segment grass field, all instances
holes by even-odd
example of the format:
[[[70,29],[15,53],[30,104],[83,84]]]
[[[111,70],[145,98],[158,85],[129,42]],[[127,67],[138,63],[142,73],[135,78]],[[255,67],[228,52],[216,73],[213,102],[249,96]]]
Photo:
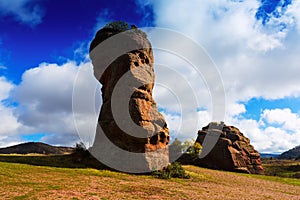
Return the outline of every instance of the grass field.
[[[277,176],[287,178],[296,178],[300,179],[300,160],[284,160],[268,159],[264,159],[262,160],[265,173],[266,175]]]
[[[212,170],[191,166],[183,166],[191,177],[190,179],[176,179],[164,180],[155,178],[150,175],[133,175],[105,170],[99,170],[78,165],[76,169],[68,164],[69,160],[68,155],[58,157],[52,156],[40,156],[33,155],[29,156],[0,156],[0,199],[103,199],[223,199],[294,199],[300,199],[300,179],[283,178],[268,176],[242,174]],[[39,159],[43,161],[43,166],[38,166]],[[33,165],[32,163],[33,157],[36,157]]]

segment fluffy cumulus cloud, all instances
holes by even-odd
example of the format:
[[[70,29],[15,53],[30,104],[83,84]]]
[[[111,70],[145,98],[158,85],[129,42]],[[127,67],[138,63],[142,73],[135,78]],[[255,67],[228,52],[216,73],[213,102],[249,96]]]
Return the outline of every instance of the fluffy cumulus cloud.
[[[299,62],[300,42],[299,38],[300,30],[300,1],[280,1],[272,8],[261,1],[214,0],[200,1],[195,0],[187,1],[177,0],[167,1],[145,0],[147,1],[136,0],[139,6],[153,9],[154,24],[159,27],[169,28],[177,31],[196,42],[207,52],[219,70],[226,96],[226,104],[225,122],[236,126],[241,129],[244,134],[249,137],[256,148],[262,152],[281,152],[300,144],[300,116],[291,109],[262,109],[258,119],[246,118],[244,114],[251,111],[244,105],[251,99],[258,98],[269,100],[283,99],[289,97],[300,98],[300,79]],[[26,71],[23,75],[21,85],[14,85],[4,78],[0,78],[0,110],[6,114],[0,119],[11,126],[0,129],[0,141],[4,141],[5,133],[15,136],[37,133],[45,133],[40,141],[56,144],[73,145],[80,137],[87,141],[92,142],[93,135],[87,133],[94,133],[100,99],[86,99],[100,90],[92,73],[92,67],[89,61],[78,65],[72,62],[61,65],[44,63],[37,67]],[[154,97],[161,111],[167,119],[171,132],[171,137],[183,140],[196,137],[197,130],[211,121],[213,108],[212,95],[207,80],[213,81],[211,77],[205,77],[203,73],[197,71],[188,60],[171,52],[154,49],[155,59],[156,83],[154,93]],[[41,22],[41,16],[40,8],[34,6],[33,1],[0,1],[0,14],[5,15],[14,15],[20,22],[37,24]],[[99,18],[97,27],[111,17],[105,10]],[[6,98],[14,99],[18,105],[11,105],[7,103]],[[167,48],[181,41],[176,40],[165,45]],[[192,55],[195,49],[186,50]],[[74,82],[77,89],[74,93]],[[159,38],[164,42],[164,37]],[[76,100],[74,105],[74,94]],[[91,107],[86,105],[96,105]]]
[[[4,77],[0,77],[0,114],[1,112],[0,119],[1,123],[0,130],[0,146],[15,144],[20,141],[19,140],[17,135],[18,131],[18,130],[21,125],[17,120],[17,119],[14,115],[14,108],[7,103],[6,101],[9,96],[10,91],[16,86],[10,82]]]
[[[37,4],[38,0],[8,0],[10,1],[4,0],[0,0],[0,15],[7,16],[12,16],[18,21],[22,23],[28,24],[32,26],[36,25],[41,23],[44,15],[44,10]]]
[[[258,121],[252,119],[238,118],[240,119],[234,118],[229,119],[230,123],[237,125],[244,134],[251,139],[251,143],[258,149],[262,152],[273,153],[280,153],[295,146],[299,145],[300,137],[300,117],[297,113],[293,113],[289,108],[280,109],[276,108],[277,109],[267,109],[263,110],[260,117]]]
[[[201,1],[182,1],[178,0],[170,1],[161,1],[150,0],[146,1],[136,1],[142,6],[152,6],[154,13],[155,26],[169,28],[180,32],[194,40],[205,49],[219,69],[224,85],[226,96],[226,109],[225,122],[235,125],[245,131],[256,146],[259,151],[272,152],[282,152],[300,143],[299,132],[296,126],[299,116],[286,110],[262,110],[261,120],[244,118],[242,114],[249,112],[243,104],[253,98],[262,98],[268,100],[284,99],[288,97],[299,98],[300,94],[299,68],[298,55],[300,51],[299,31],[300,23],[299,13],[300,9],[299,1],[279,1],[275,4],[268,1],[243,1],[223,0]],[[166,65],[175,69],[184,69],[180,74],[194,89],[194,95],[187,91],[180,81],[169,73],[162,73],[162,77],[168,80],[168,85],[174,89],[176,95],[183,96],[197,96],[200,100],[200,108],[204,107],[205,118],[211,119],[211,110],[208,105],[211,105],[210,92],[205,86],[205,78],[194,74],[186,68],[187,64],[179,61],[175,58],[156,52],[156,61],[159,60],[161,65]],[[166,89],[156,89],[158,102],[164,108],[169,124],[189,124],[187,120],[172,116],[172,112],[178,112],[178,105],[170,93],[162,91]],[[195,134],[195,130],[187,130],[178,136],[187,138],[192,135],[191,131]],[[160,66],[155,66],[158,73],[164,70],[157,70]],[[283,112],[277,116],[276,112]],[[161,74],[157,74],[158,80]],[[275,116],[281,118],[276,120]],[[190,49],[191,54],[194,49]],[[281,140],[286,137],[286,141]]]
[[[0,107],[1,113],[1,126],[0,133],[1,141],[0,146],[6,146],[10,144],[8,139],[15,143],[23,141],[26,141],[27,136],[37,133],[44,133],[40,141],[56,145],[63,145],[72,146],[81,139],[89,146],[92,141],[94,135],[96,123],[96,111],[89,113],[86,108],[87,101],[85,98],[89,93],[89,97],[97,92],[97,82],[93,75],[91,63],[82,63],[78,65],[71,61],[60,66],[56,64],[41,63],[38,67],[30,69],[24,72],[20,85],[14,85],[10,83],[3,77],[0,78],[0,94],[1,100],[9,98],[17,103],[16,105],[8,105],[4,103],[7,101],[1,101]],[[80,95],[77,95],[77,107],[82,108],[75,113],[72,106],[73,98],[73,90],[75,85],[80,88]],[[78,128],[81,132],[81,136],[77,133]],[[78,77],[79,68],[81,70],[80,77]],[[73,120],[76,113],[77,120]]]
[[[288,131],[292,131],[293,132],[297,131],[300,133],[299,129],[300,125],[300,118],[298,114],[294,113],[293,114],[289,108],[284,108],[286,109],[275,109],[271,110],[267,109],[262,113],[262,119],[264,119],[268,124],[275,125],[279,126]]]
[[[294,3],[288,6],[286,12],[279,18],[271,18],[265,27],[261,21],[256,19],[255,15],[260,5],[258,1],[238,1],[216,0],[214,1],[195,2],[175,1],[151,1],[157,17],[156,22],[157,26],[170,28],[180,31],[195,40],[206,49],[219,68],[225,83],[226,90],[229,98],[244,100],[254,97],[262,97],[270,99],[275,99],[293,95],[299,95],[299,88],[295,86],[299,83],[298,78],[299,74],[297,58],[297,52],[299,52],[299,40],[294,39],[300,35],[294,30],[298,24],[297,17],[292,14],[298,5],[298,3]],[[280,30],[268,27],[276,26],[281,23],[285,27]]]

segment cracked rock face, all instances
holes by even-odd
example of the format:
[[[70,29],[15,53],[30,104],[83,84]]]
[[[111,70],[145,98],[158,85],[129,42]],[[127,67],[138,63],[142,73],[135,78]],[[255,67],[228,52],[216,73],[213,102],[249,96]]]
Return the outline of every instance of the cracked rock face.
[[[92,60],[96,77],[102,85],[102,105],[98,121],[106,137],[118,148],[128,152],[137,153],[143,155],[144,160],[142,164],[146,171],[160,169],[168,165],[169,161],[168,154],[169,132],[164,117],[159,112],[152,95],[154,83],[154,69],[153,65],[154,61],[151,45],[147,38],[146,34],[141,31],[132,30],[121,33],[113,29],[107,28],[99,30],[90,47],[90,56]],[[101,139],[98,128],[93,148],[101,152]],[[131,49],[111,58],[108,51],[116,52],[121,51],[124,46]],[[99,45],[106,47],[98,50]],[[115,41],[113,40],[115,35],[119,36]]]
[[[216,144],[210,153],[205,157],[200,160],[200,164],[207,167],[212,168],[231,171],[236,171],[257,174],[262,174],[263,170],[260,159],[260,155],[254,148],[250,143],[250,140],[241,133],[239,129],[233,126],[228,126],[224,125],[222,131],[220,131],[221,135]],[[208,133],[208,126],[202,128],[202,130],[198,131],[198,136],[196,142],[203,143],[205,137]]]

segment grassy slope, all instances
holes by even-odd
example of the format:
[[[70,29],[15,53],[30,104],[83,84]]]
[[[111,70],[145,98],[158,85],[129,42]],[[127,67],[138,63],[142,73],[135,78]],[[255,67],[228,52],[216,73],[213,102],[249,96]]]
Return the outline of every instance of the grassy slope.
[[[287,178],[292,178],[296,177],[300,178],[300,160],[281,160],[271,159],[273,160],[267,159],[263,159],[262,162],[263,162],[263,166],[265,170],[265,174],[273,176],[277,176]]]
[[[191,179],[178,179],[164,180],[156,179],[150,176],[142,175],[132,175],[104,170],[99,170],[87,168],[69,168],[42,166],[36,166],[16,163],[0,162],[0,198],[3,199],[300,199],[300,181],[296,179],[284,179],[276,177],[270,177],[254,175],[248,175],[212,170],[190,166],[185,166],[186,171],[191,175]]]

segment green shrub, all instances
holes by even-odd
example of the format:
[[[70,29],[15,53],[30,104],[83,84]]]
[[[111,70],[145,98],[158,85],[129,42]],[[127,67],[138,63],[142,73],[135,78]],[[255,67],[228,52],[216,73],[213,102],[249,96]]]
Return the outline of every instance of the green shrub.
[[[78,159],[75,160],[82,161],[84,157],[85,158],[92,156],[90,154],[90,153],[84,144],[85,143],[79,142],[81,143],[76,143],[74,150],[73,155],[74,156]]]
[[[129,24],[127,22],[123,21],[115,21],[111,22],[107,24],[106,24],[104,28],[110,28],[121,32],[125,31],[130,30]]]
[[[187,179],[191,177],[187,174],[186,173],[182,166],[179,162],[175,162],[162,169],[163,170],[154,171],[153,174],[155,177],[163,179],[178,178],[183,178]]]
[[[190,147],[187,152],[189,154],[195,159],[199,158],[200,154],[202,150],[202,146],[199,142],[195,142],[193,145],[193,146]]]
[[[87,151],[87,149],[84,144],[83,142],[78,142],[80,143],[76,143],[75,146],[75,152],[83,152]]]
[[[112,29],[117,32],[122,32],[129,31],[129,30],[141,35],[144,37],[146,37],[146,35],[142,30],[138,29],[138,27],[136,25],[132,24],[131,25],[124,21],[112,21],[114,22],[110,22],[104,26],[101,30],[108,29]]]

